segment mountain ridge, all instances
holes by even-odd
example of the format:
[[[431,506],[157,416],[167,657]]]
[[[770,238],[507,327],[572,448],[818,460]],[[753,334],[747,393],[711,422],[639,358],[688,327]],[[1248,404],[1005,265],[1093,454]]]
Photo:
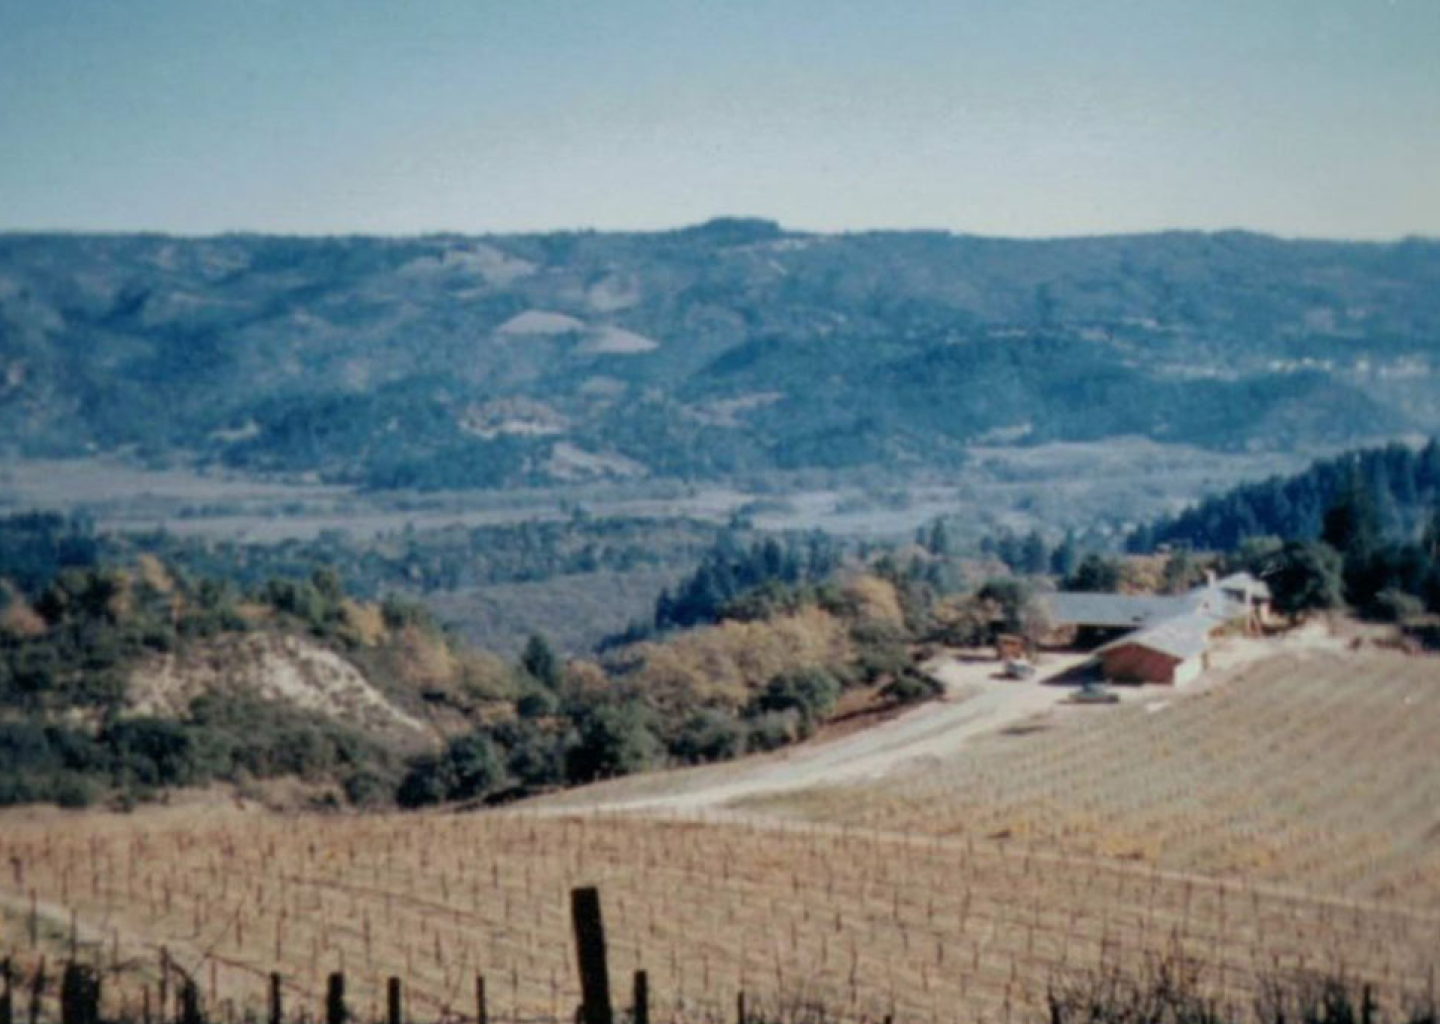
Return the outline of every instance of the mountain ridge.
[[[953,466],[977,438],[1025,426],[1024,441],[1092,439],[1129,433],[1223,449],[1347,444],[1440,427],[1432,358],[1440,335],[1440,242],[1294,242],[1248,232],[1178,232],[1052,240],[1002,239],[919,231],[820,234],[789,231],[770,221],[726,217],[676,231],[419,237],[0,233],[0,418],[13,456],[129,451],[146,460],[222,465],[252,473],[306,473],[368,487],[497,487],[556,483],[555,473],[712,479],[801,468],[851,472],[884,465]],[[538,410],[536,424],[500,419],[476,431],[474,411],[509,402]]]

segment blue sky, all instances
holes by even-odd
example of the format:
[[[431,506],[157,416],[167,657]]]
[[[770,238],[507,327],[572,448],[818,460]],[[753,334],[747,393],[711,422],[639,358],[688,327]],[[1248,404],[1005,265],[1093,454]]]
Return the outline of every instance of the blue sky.
[[[672,227],[728,213],[771,217],[797,229],[936,228],[985,234],[1039,236],[1239,226],[1287,235],[1377,238],[1440,233],[1440,0],[1000,0],[980,2],[741,0],[604,0],[0,0],[0,228],[358,233]]]

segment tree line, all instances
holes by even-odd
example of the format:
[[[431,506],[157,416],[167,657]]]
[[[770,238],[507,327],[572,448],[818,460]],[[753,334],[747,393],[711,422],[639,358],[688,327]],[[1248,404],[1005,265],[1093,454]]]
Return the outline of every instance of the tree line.
[[[1138,528],[1128,537],[1127,548],[1138,553],[1167,548],[1225,553],[1227,567],[1252,571],[1270,584],[1277,609],[1288,614],[1347,606],[1370,618],[1389,621],[1411,620],[1425,612],[1440,612],[1440,444],[1433,440],[1420,449],[1397,444],[1354,452],[1317,462],[1300,474],[1243,486],[1206,500],[1181,513]]]

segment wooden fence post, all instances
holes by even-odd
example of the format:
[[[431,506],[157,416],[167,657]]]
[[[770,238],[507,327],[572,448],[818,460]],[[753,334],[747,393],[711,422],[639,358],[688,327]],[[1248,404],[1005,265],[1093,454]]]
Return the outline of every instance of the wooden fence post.
[[[583,887],[572,890],[572,918],[575,934],[577,957],[583,997],[581,1011],[585,1024],[613,1024],[613,1014],[610,1000],[606,949],[599,893],[595,887]]]
[[[182,980],[180,990],[181,1004],[181,1011],[180,1018],[181,1024],[203,1024],[203,1019],[201,1014],[198,988],[194,980],[185,975]]]
[[[649,1024],[648,989],[648,976],[646,970],[638,970],[634,972],[633,993],[632,1024]]]
[[[81,994],[79,990],[81,983],[78,976],[79,968],[73,961],[65,965],[62,972],[60,994],[61,1024],[84,1024],[84,1018],[80,1011],[80,1002]]]
[[[387,983],[387,1024],[403,1024],[402,1015],[402,991],[400,977],[390,976]]]
[[[0,975],[3,975],[3,992],[0,992],[0,1024],[13,1024],[12,968],[11,960],[6,958],[0,968]]]
[[[270,972],[269,981],[269,1018],[270,1024],[283,1024],[283,992],[282,987],[283,981],[282,976],[278,971]]]
[[[344,999],[345,981],[343,972],[334,972],[329,975],[326,1002],[326,1016],[327,1024],[346,1024],[347,1014]]]
[[[62,976],[61,995],[61,1017],[63,1024],[98,1024],[98,1009],[100,990],[99,976],[93,968],[71,962],[66,965]]]
[[[736,1006],[736,1014],[737,1024],[747,1024],[747,1018],[745,994],[742,989],[737,995]]]
[[[47,981],[45,969],[45,959],[43,955],[39,960],[35,973],[32,977],[30,991],[29,1018],[29,1024],[38,1024],[43,996]]]
[[[477,1024],[488,1024],[488,1010],[486,994],[486,982],[483,974],[477,974],[475,982],[476,1014]]]
[[[169,990],[170,974],[170,963],[168,947],[160,946],[160,975],[158,985],[158,1018],[163,1024],[170,1020]]]

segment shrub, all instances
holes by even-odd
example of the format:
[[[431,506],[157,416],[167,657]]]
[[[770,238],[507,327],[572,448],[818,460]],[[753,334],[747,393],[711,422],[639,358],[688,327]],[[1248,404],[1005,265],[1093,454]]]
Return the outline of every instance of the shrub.
[[[752,710],[757,713],[794,710],[802,722],[809,727],[828,716],[838,700],[841,688],[834,676],[821,669],[812,667],[778,675],[772,678],[752,703]]]
[[[482,798],[503,783],[505,774],[499,757],[489,737],[481,733],[473,733],[451,741],[445,754],[449,764],[447,798],[454,800]]]
[[[556,694],[548,690],[536,688],[522,695],[515,703],[516,712],[521,718],[532,719],[552,716],[557,712],[560,702]]]
[[[657,763],[663,748],[650,724],[648,714],[637,704],[632,704],[603,706],[588,714],[579,724],[578,742],[566,753],[567,776],[571,782],[584,782],[628,774],[642,770]]]
[[[173,721],[155,718],[137,718],[114,723],[102,737],[114,753],[118,768],[129,773],[142,784],[178,786],[187,785],[200,780],[192,737],[183,725]]]
[[[403,808],[416,808],[445,801],[449,790],[444,761],[436,755],[425,755],[412,761],[396,792],[396,802]]]
[[[565,752],[567,737],[566,733],[543,729],[533,721],[524,720],[497,725],[491,732],[492,739],[504,752],[506,770],[511,778],[520,784],[522,790],[551,786],[563,783],[566,775]]]
[[[895,677],[909,669],[911,661],[903,632],[894,626],[871,624],[860,624],[851,629],[851,636],[856,648],[856,672],[862,680],[871,681],[886,677]]]
[[[372,807],[387,802],[393,793],[393,786],[377,773],[367,768],[359,768],[345,777],[342,782],[342,788],[347,801],[352,805],[358,807]]]
[[[57,805],[64,808],[79,809],[91,806],[97,798],[97,788],[94,782],[87,777],[72,773],[66,773],[55,782],[52,792],[52,798]]]
[[[1073,574],[1063,581],[1062,588],[1069,591],[1086,592],[1114,592],[1118,590],[1122,579],[1121,567],[1118,561],[1091,552],[1084,557]]]
[[[803,732],[798,714],[792,709],[784,712],[768,712],[757,716],[749,720],[745,740],[745,748],[747,752],[767,752],[777,749],[793,742],[802,737]]]
[[[917,703],[940,695],[944,690],[943,685],[932,678],[914,672],[906,671],[897,676],[881,690],[881,695],[901,703]]]
[[[1389,622],[1405,622],[1420,616],[1425,612],[1424,602],[1416,596],[1395,588],[1387,588],[1376,594],[1367,611],[1375,618]]]
[[[670,743],[670,754],[682,762],[690,764],[729,759],[744,753],[747,745],[745,726],[731,715],[716,709],[702,709],[686,719]]]

